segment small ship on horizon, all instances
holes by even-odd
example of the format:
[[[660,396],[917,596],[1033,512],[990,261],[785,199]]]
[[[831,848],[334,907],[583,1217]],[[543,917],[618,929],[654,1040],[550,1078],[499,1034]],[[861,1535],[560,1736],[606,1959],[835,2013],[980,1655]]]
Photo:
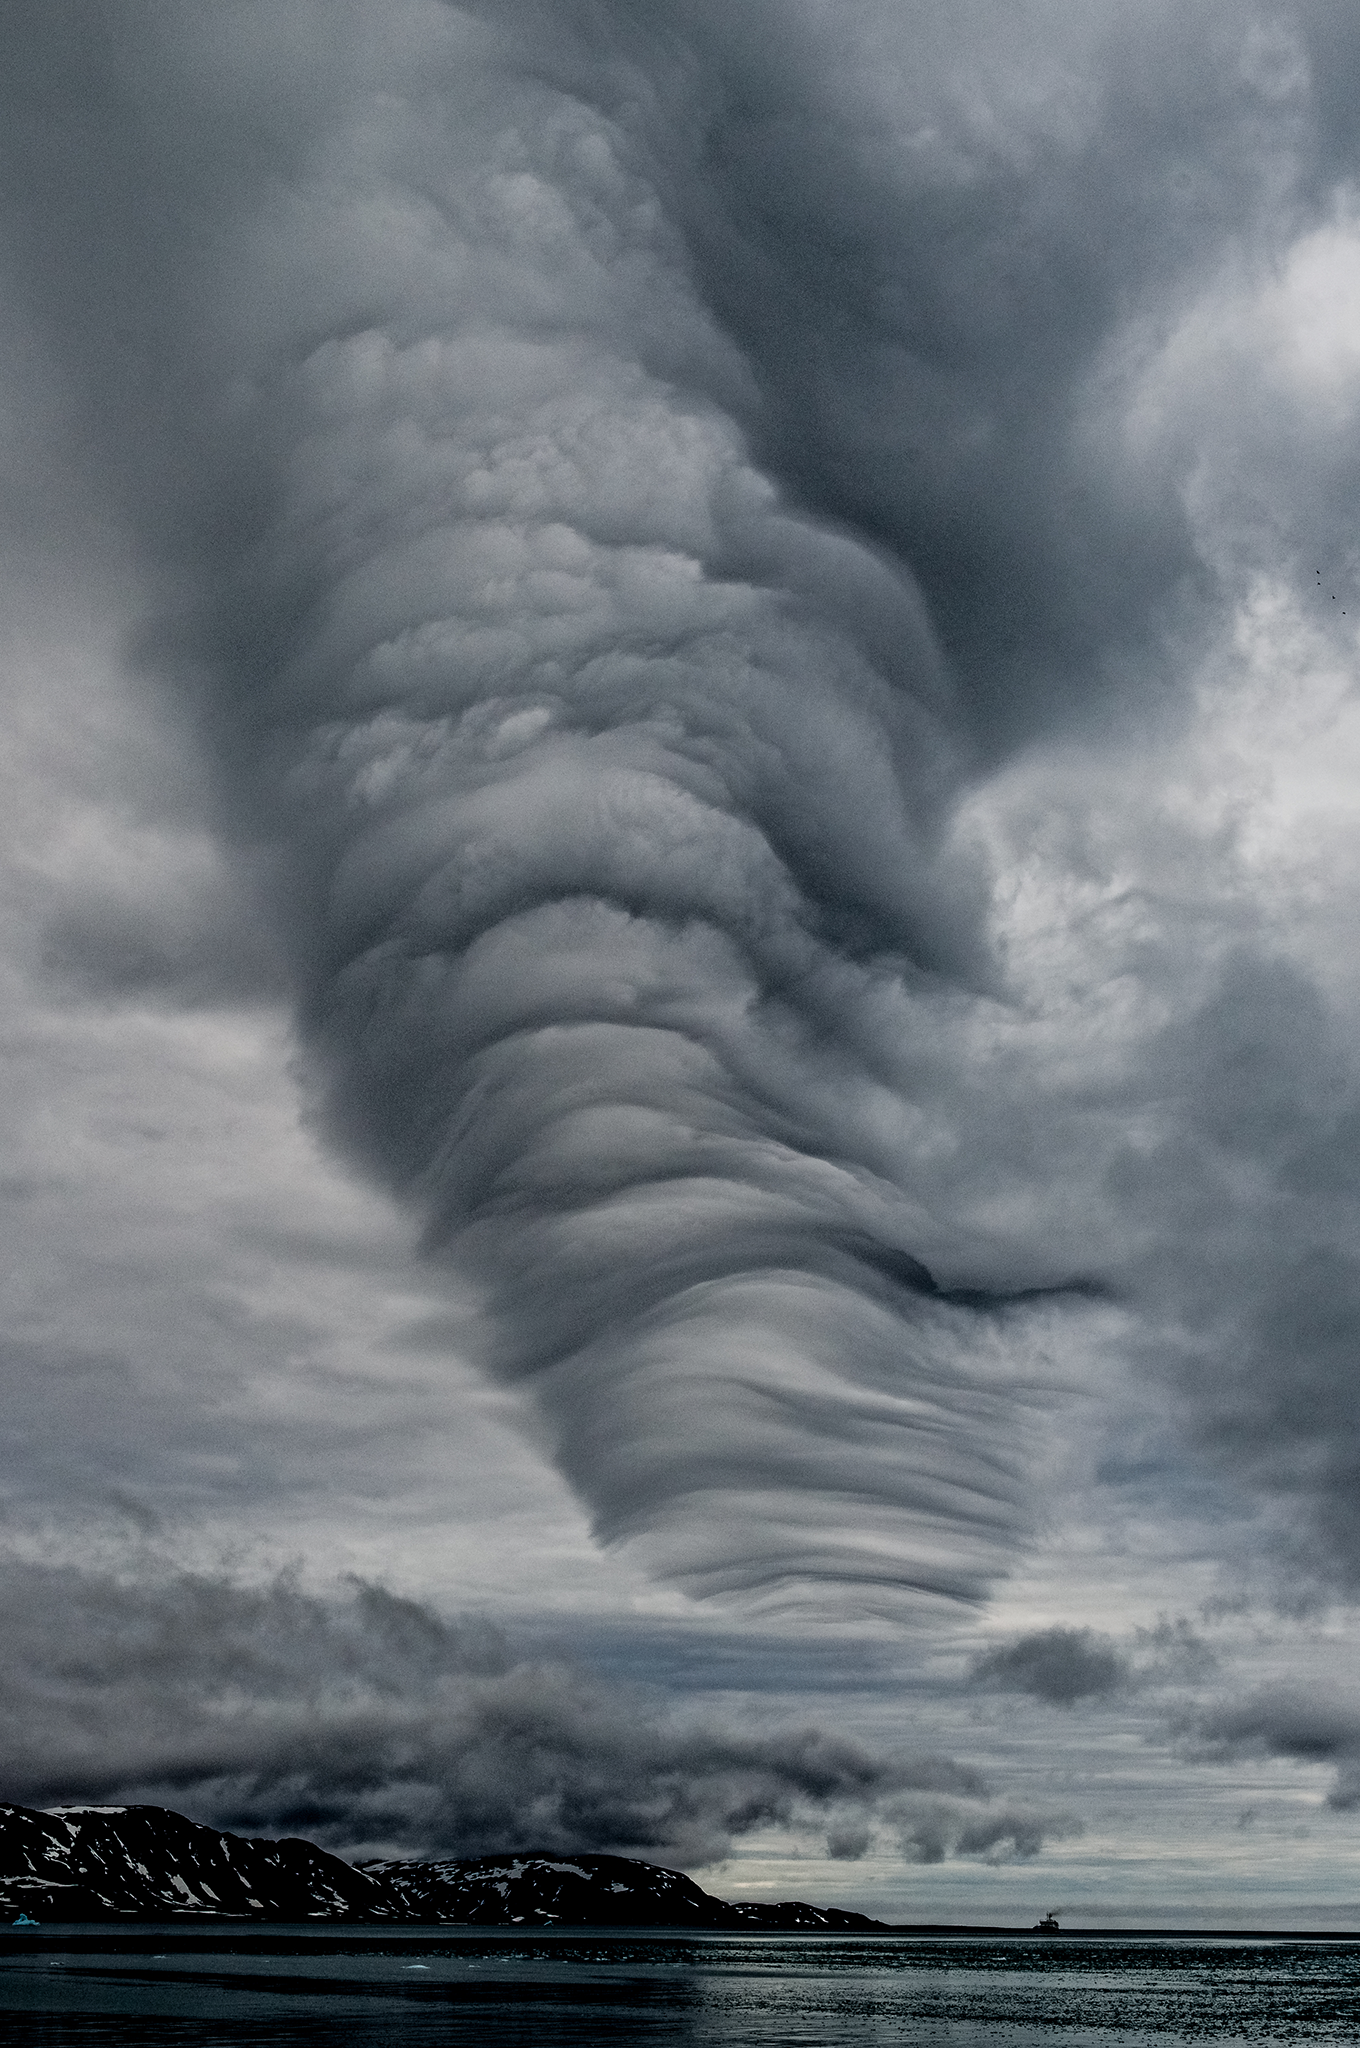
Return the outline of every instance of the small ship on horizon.
[[[1035,1923],[1032,1931],[1055,1935],[1061,1931],[1059,1921],[1051,1909],[1039,1922]]]

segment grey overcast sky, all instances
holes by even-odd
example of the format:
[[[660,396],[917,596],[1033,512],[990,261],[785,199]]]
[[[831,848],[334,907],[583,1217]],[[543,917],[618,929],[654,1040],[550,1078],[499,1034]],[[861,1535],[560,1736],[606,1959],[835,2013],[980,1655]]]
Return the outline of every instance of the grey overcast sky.
[[[306,1833],[343,1853],[597,1847],[685,1865],[728,1896],[805,1896],[899,1918],[1360,1926],[1360,781],[1360,17],[1349,0],[309,0],[0,0],[0,756],[2,1797],[152,1799],[241,1831]]]

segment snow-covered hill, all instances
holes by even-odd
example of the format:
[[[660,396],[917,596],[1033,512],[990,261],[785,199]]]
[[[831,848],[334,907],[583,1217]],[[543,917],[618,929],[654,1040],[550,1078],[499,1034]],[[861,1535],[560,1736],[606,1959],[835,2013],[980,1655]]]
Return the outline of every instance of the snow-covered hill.
[[[565,1857],[523,1855],[428,1861],[367,1862],[359,1869],[389,1886],[415,1920],[474,1924],[667,1926],[730,1930],[741,1928],[873,1929],[878,1924],[861,1916],[794,1902],[732,1905],[710,1896],[684,1874],[630,1859],[598,1853]]]
[[[568,1925],[673,1927],[721,1930],[794,1928],[871,1931],[881,1924],[856,1915],[794,1902],[730,1905],[709,1895],[681,1873],[620,1857],[519,1855],[426,1861],[386,1860],[352,1866],[300,1839],[260,1840],[219,1832],[157,1806],[65,1806],[44,1811],[0,1805],[0,1918],[69,1921],[123,1917],[157,1920],[187,1916],[294,1922],[312,1919],[535,1926]]]
[[[65,1807],[44,1811],[0,1805],[0,1915],[69,1921],[125,1915],[143,1918],[215,1915],[264,1920],[389,1919],[407,1917],[381,1884],[303,1840],[250,1840],[212,1830],[158,1806]]]
[[[382,1882],[402,1900],[411,1919],[479,1924],[662,1924],[709,1928],[728,1925],[729,1909],[682,1874],[608,1854],[556,1857],[523,1855],[430,1861],[369,1862],[360,1866],[361,1871]]]

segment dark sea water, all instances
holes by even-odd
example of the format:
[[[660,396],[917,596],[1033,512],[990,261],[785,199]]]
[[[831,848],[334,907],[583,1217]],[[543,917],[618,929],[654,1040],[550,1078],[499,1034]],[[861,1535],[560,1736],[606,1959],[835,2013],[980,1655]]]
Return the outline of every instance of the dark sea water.
[[[521,1935],[503,1931],[191,1928],[177,1926],[0,1928],[0,2040],[7,2044],[90,2044],[90,2048],[214,2048],[214,2044],[343,2044],[343,2048],[413,2048],[439,2043],[489,2043],[528,2048],[624,2043],[669,2048],[774,2048],[774,2044],[958,2044],[958,2048],[1017,2048],[1056,2037],[1069,2047],[1189,2043],[1360,2042],[1360,1942],[1247,1938],[700,1936],[625,1932]]]

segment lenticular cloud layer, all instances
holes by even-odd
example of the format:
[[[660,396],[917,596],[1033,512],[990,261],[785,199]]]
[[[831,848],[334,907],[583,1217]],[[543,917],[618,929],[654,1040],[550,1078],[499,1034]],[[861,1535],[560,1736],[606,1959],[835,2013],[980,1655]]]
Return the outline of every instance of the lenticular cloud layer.
[[[495,266],[513,261],[512,295],[539,298],[532,323],[480,276],[440,307],[437,333],[372,329],[322,342],[268,401],[291,442],[266,543],[266,581],[309,594],[303,618],[269,648],[256,710],[265,742],[258,796],[286,848],[307,1026],[336,1125],[427,1214],[429,1238],[487,1286],[492,1370],[531,1389],[560,1459],[608,1534],[645,1533],[663,1566],[707,1587],[842,1574],[973,1594],[1014,1521],[1018,1489],[968,1311],[934,1300],[879,1125],[881,1016],[962,952],[929,826],[954,767],[937,715],[938,666],[911,590],[866,554],[787,516],[720,413],[651,372],[618,285],[553,186],[522,168],[477,174],[470,204],[496,214]],[[609,313],[609,345],[583,359],[580,326]],[[865,631],[820,593],[857,584]],[[898,674],[885,676],[865,642],[892,640]],[[608,166],[599,130],[572,142]]]
[[[1015,1396],[1031,1368],[995,1342],[994,1317],[939,1295],[919,1254],[920,1214],[900,1183],[919,1120],[901,1089],[913,1022],[954,978],[985,972],[974,879],[942,857],[938,828],[961,770],[940,659],[912,582],[864,547],[793,512],[751,461],[723,400],[745,373],[693,294],[673,231],[603,115],[496,69],[467,21],[399,10],[440,70],[436,92],[335,91],[287,178],[234,219],[224,267],[202,280],[212,319],[187,314],[195,405],[174,423],[195,475],[173,479],[188,603],[159,652],[176,681],[196,672],[237,826],[271,845],[274,901],[299,975],[303,1034],[333,1130],[421,1211],[429,1244],[483,1289],[488,1370],[528,1392],[558,1460],[608,1538],[636,1536],[656,1568],[703,1591],[832,1578],[976,1597],[1023,1518]],[[304,315],[278,332],[281,278]]]
[[[195,709],[218,774],[221,837],[246,848],[291,970],[307,1073],[331,1135],[420,1215],[429,1252],[475,1284],[484,1369],[514,1389],[606,1540],[631,1539],[650,1567],[700,1593],[815,1584],[979,1598],[1028,1525],[1033,1422],[1086,1336],[1115,1328],[1096,1279],[1137,1327],[1122,1356],[1163,1401],[1177,1449],[1302,1509],[1307,1544],[1354,1576],[1353,1403],[1326,1336],[1353,1301],[1353,1047],[1324,896],[1271,823],[1250,673],[1267,661],[1321,720],[1341,622],[1304,613],[1298,563],[1350,590],[1328,509],[1351,502],[1342,440],[1302,421],[1351,392],[1352,351],[1292,341],[1290,283],[1327,217],[1334,253],[1356,242],[1322,8],[1267,36],[1237,8],[965,9],[966,68],[939,8],[854,4],[312,4],[99,8],[55,3],[12,38],[0,157],[13,190],[3,255],[53,342],[73,456],[136,550],[152,600],[141,656]],[[1334,1402],[1291,1403],[1299,1354],[1316,1361]]]

